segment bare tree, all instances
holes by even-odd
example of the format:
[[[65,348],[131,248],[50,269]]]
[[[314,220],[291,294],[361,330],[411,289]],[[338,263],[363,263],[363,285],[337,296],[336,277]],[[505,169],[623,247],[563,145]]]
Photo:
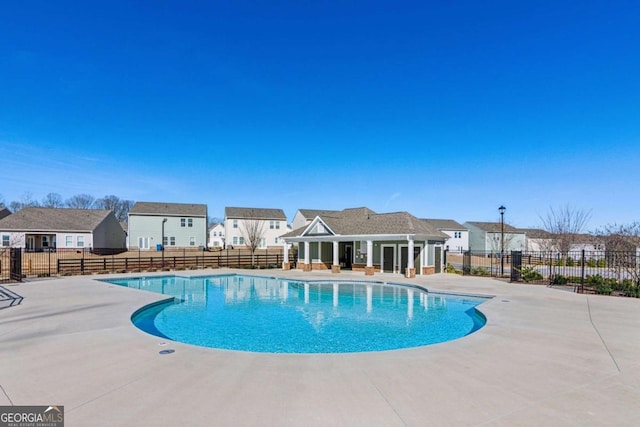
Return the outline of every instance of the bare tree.
[[[126,221],[128,213],[134,202],[130,200],[123,200],[114,195],[108,195],[101,199],[97,199],[94,204],[95,207],[99,209],[105,209],[113,211],[118,221]]]
[[[616,268],[621,269],[625,272],[625,276],[633,281],[636,287],[640,286],[640,222],[636,222],[620,225],[616,224],[608,225],[602,229],[597,231],[596,235],[604,241],[605,245],[607,265],[611,268]]]
[[[248,218],[243,220],[241,232],[244,238],[246,245],[250,248],[252,256],[252,268],[255,264],[255,251],[259,246],[264,237],[264,232],[265,222],[257,218],[252,210]]]
[[[43,199],[41,203],[42,208],[43,207],[50,208],[60,208],[64,207],[64,203],[61,195],[57,193],[51,192],[46,195]]]
[[[544,229],[553,235],[551,238],[554,247],[563,254],[567,254],[574,245],[580,242],[581,237],[591,216],[591,212],[565,205],[565,206],[555,209],[551,207],[545,217],[540,216]]]
[[[30,192],[25,192],[21,197],[20,201],[12,201],[9,206],[12,212],[17,212],[22,209],[26,207],[37,207],[39,203],[35,200]]]
[[[95,198],[88,194],[77,194],[66,200],[65,204],[70,208],[81,209],[89,209],[93,208],[95,202]]]

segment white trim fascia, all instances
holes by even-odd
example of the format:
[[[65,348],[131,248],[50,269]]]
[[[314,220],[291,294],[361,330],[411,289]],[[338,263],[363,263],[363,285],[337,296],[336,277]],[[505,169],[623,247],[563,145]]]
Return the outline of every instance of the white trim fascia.
[[[305,228],[300,237],[308,237],[304,236],[311,231],[319,222],[333,235],[331,236],[307,236],[310,238],[319,237],[330,237],[337,236],[337,234],[318,216],[316,216],[306,228]]]
[[[368,234],[366,235],[343,235],[321,236],[305,236],[303,235],[295,237],[282,237],[285,241],[290,242],[319,241],[364,241],[368,240],[379,241],[407,241],[407,237],[412,236],[414,241],[425,241],[434,240],[443,242],[447,240],[437,236],[406,234],[388,235],[390,234],[380,234],[378,235]]]

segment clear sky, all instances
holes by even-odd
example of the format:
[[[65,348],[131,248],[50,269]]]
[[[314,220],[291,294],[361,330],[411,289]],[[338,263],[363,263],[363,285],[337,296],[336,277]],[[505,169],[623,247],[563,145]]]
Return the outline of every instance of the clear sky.
[[[550,207],[570,206],[592,212],[589,228],[640,220],[640,3],[636,1],[317,1],[24,1],[3,2],[0,32],[0,193],[6,204],[27,194],[40,201],[50,191],[67,198],[83,192],[98,198],[112,194],[129,200],[207,204],[210,216],[223,217],[225,206],[283,208],[290,221],[298,208],[333,209],[366,206],[378,212],[407,211],[419,217],[455,219],[459,222],[499,220],[498,206],[506,205],[505,221],[520,227],[539,226]]]

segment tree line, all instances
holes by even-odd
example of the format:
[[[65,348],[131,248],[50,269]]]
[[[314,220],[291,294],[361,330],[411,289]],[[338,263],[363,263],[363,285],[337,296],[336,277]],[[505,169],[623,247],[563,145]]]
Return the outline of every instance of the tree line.
[[[117,219],[122,222],[127,221],[128,212],[135,203],[131,200],[121,199],[114,195],[107,195],[102,198],[96,198],[88,194],[77,194],[65,200],[62,195],[52,192],[46,195],[40,200],[35,199],[30,193],[25,193],[20,200],[12,201],[8,204],[5,204],[4,200],[0,194],[0,207],[4,206],[14,213],[19,211],[24,208],[29,207],[62,208],[87,209],[103,209],[113,211]]]

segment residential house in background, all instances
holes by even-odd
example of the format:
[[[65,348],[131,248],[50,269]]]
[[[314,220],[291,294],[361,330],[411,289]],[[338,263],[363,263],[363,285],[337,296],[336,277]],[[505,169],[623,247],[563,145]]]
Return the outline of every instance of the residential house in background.
[[[209,232],[208,246],[211,250],[211,248],[216,248],[225,249],[225,242],[224,223],[217,223],[210,225]]]
[[[110,254],[116,251],[123,251],[126,247],[126,234],[111,210],[52,208],[27,207],[0,220],[0,244],[4,247],[16,247],[23,248],[27,251],[54,251],[73,250],[89,248],[97,252],[102,251]]]
[[[248,232],[251,227],[255,226],[261,229],[262,237],[257,249],[266,249],[273,247],[282,248],[282,243],[280,237],[287,232],[287,219],[283,209],[260,208],[226,207],[225,212],[224,232],[226,247],[244,247],[248,245]]]
[[[502,224],[499,222],[474,222],[470,221],[463,224],[469,231],[469,247],[471,251],[479,251],[499,253],[502,248]],[[525,250],[526,246],[526,237],[525,233],[507,224],[504,224],[504,252]]]
[[[160,250],[163,246],[167,249],[201,249],[207,245],[207,206],[203,204],[170,203],[158,202],[136,202],[128,214],[128,249],[133,250],[137,249],[144,250]]]
[[[445,250],[461,253],[467,251],[469,248],[469,232],[465,227],[454,220],[448,219],[422,219],[434,228],[448,235],[449,237],[445,244]]]
[[[366,275],[372,275],[376,272],[386,272],[402,274],[408,277],[413,277],[417,274],[430,274],[442,271],[443,247],[448,236],[427,223],[406,212],[387,213],[379,214],[365,207],[334,211],[312,211],[317,214],[307,225],[306,221],[312,213],[306,212],[307,216],[298,211],[305,218],[304,225],[282,236],[286,248],[292,244],[299,244],[298,257],[296,266],[304,271],[319,270],[329,270],[338,274],[342,269],[364,271]],[[291,265],[286,249],[283,269],[289,269]]]
[[[292,221],[291,227],[293,231],[309,224],[318,216],[328,216],[337,214],[341,211],[331,210],[302,209],[298,209]]]
[[[527,228],[520,228],[518,230],[524,233],[526,238],[526,243],[525,250],[527,251],[540,252],[555,251],[555,242],[553,234],[543,229]]]

